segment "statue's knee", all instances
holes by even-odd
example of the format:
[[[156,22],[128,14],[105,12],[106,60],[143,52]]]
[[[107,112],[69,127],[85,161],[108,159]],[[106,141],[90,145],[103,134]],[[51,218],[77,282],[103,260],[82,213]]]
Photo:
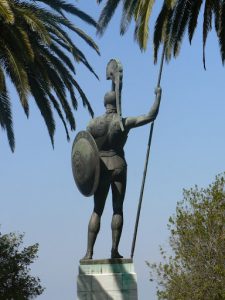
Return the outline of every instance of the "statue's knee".
[[[101,208],[94,207],[96,208],[94,208],[94,212],[97,216],[98,214],[98,216],[100,219],[103,213],[103,209]]]
[[[123,216],[123,208],[122,201],[118,203],[114,203],[113,206],[113,213],[114,215],[118,215]]]

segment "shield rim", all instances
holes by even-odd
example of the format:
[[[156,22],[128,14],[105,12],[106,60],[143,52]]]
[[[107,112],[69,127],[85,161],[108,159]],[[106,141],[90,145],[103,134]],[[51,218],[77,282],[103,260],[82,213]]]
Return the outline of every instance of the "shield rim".
[[[87,131],[83,130],[83,131],[78,132],[75,138],[72,146],[71,157],[71,161],[73,177],[75,182],[78,189],[81,193],[83,195],[86,197],[89,197],[93,195],[97,189],[97,188],[99,184],[100,172],[100,162],[99,151],[96,143],[94,139],[91,134]],[[88,194],[86,191],[86,193],[81,189],[76,179],[76,177],[74,173],[73,164],[73,150],[75,145],[80,138],[86,138],[90,143],[96,154],[96,163],[95,174],[95,178],[92,189],[91,190]]]

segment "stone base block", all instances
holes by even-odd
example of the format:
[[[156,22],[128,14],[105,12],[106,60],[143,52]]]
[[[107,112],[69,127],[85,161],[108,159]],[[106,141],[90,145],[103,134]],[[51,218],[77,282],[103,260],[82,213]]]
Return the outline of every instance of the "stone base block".
[[[135,272],[133,262],[131,259],[110,259],[108,260],[89,260],[80,262],[78,279],[77,280],[77,292],[78,300],[138,300],[137,291],[137,277]]]

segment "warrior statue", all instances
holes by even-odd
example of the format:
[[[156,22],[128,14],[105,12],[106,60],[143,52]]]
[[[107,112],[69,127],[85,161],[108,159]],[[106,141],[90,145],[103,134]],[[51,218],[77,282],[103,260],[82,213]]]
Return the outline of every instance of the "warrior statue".
[[[94,194],[94,209],[89,222],[88,229],[88,235],[87,250],[83,259],[86,260],[92,259],[94,246],[100,227],[101,218],[110,186],[112,191],[113,214],[111,223],[112,235],[112,241],[111,258],[123,258],[119,253],[118,248],[123,226],[123,204],[125,195],[127,175],[127,166],[123,149],[127,139],[129,131],[133,128],[147,124],[155,120],[158,113],[161,95],[161,88],[156,88],[156,99],[148,114],[139,116],[122,118],[121,109],[121,98],[122,80],[123,72],[121,64],[118,60],[113,59],[108,63],[107,70],[107,79],[112,79],[112,90],[106,93],[104,99],[104,105],[106,110],[103,115],[91,120],[87,127],[87,131],[79,132],[74,142],[72,153],[72,160],[74,177],[78,187],[83,194],[87,196]]]

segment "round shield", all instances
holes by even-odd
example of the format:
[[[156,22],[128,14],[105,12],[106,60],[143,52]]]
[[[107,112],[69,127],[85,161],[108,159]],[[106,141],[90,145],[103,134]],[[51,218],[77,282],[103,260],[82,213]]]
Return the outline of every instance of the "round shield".
[[[98,186],[100,173],[100,161],[98,149],[94,139],[88,131],[82,131],[77,134],[73,143],[72,150],[72,169],[75,182],[80,192],[85,196],[90,196],[94,194]]]

